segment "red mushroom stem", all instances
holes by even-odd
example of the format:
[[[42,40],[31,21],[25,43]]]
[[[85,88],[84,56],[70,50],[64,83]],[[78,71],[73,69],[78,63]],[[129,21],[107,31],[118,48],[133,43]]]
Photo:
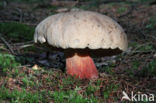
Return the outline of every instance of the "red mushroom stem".
[[[72,75],[70,76],[74,76],[81,79],[94,79],[98,78],[98,72],[94,63],[92,59],[87,53],[82,53],[84,54],[80,53],[73,53],[73,55],[69,54],[71,55],[66,55],[66,64],[67,74]]]

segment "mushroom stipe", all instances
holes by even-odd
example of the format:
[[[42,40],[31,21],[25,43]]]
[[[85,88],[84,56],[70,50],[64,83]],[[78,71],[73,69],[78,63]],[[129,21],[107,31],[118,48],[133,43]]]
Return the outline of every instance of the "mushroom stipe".
[[[97,79],[98,77],[98,72],[94,63],[91,57],[86,53],[87,54],[83,53],[85,54],[79,53],[73,53],[73,55],[66,55],[66,66],[67,74],[72,75],[70,76],[74,76],[81,79]]]

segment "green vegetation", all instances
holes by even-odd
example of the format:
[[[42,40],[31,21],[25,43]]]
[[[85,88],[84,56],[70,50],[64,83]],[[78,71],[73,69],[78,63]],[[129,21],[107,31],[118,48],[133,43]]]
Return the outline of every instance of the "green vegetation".
[[[139,75],[141,75],[143,77],[155,77],[156,75],[156,60],[154,60],[152,61],[146,65],[143,69],[139,71]]]
[[[3,68],[16,68],[19,64],[20,63],[16,62],[15,57],[12,55],[8,54],[4,54],[0,53],[0,67]]]
[[[146,24],[146,28],[149,30],[150,30],[154,29],[156,31],[155,28],[156,24],[156,15],[152,17],[149,19],[147,26]],[[155,33],[156,33],[156,32],[155,32]]]
[[[121,14],[122,13],[126,12],[128,9],[125,7],[121,7],[117,9],[117,13]]]
[[[86,93],[89,97],[90,95],[93,96],[96,91],[100,89],[98,84],[98,86],[94,85],[91,81],[86,89]]]
[[[44,101],[44,98],[39,94],[41,93],[36,92],[34,93],[28,92],[24,89],[20,90],[22,91],[17,90],[13,90],[11,91],[8,89],[4,87],[1,87],[0,90],[1,91],[0,94],[0,102],[2,103],[2,102],[17,103],[39,103],[40,101]]]
[[[88,5],[82,5],[77,7],[84,10],[88,10],[90,9],[97,8],[99,5],[99,1],[97,0],[86,0],[83,2],[89,2]]]
[[[95,97],[87,98],[82,97],[81,95],[76,92],[82,88],[75,88],[75,90],[66,91],[62,91],[58,92],[57,91],[52,94],[53,99],[54,97],[54,102],[59,103],[64,103],[62,102],[69,103],[97,103],[97,99]]]
[[[138,78],[142,77],[140,78],[147,77],[155,77],[156,75],[156,68],[155,70],[156,64],[156,60],[154,60],[150,62],[146,62],[134,60],[133,62],[132,60],[132,69],[131,67],[128,71],[127,69],[126,72],[129,76],[129,77],[133,78],[140,77]],[[142,65],[144,66],[141,66]]]
[[[0,73],[4,74],[2,75],[7,74],[7,72],[14,68],[14,70],[17,66],[21,65],[16,61],[14,56],[9,54],[4,54],[0,53]]]
[[[106,99],[107,100],[110,96],[111,93],[115,91],[117,91],[117,90],[119,86],[120,85],[111,84],[107,86],[106,87],[103,94],[104,95],[104,99]]]
[[[16,42],[29,41],[33,40],[34,28],[27,25],[14,22],[8,22],[4,23],[0,23],[0,33],[2,33],[4,37],[9,38],[14,42]]]
[[[143,51],[147,52],[146,51],[154,50],[154,48],[152,44],[146,44],[148,45],[144,45],[138,48],[138,50]]]
[[[150,43],[144,44],[139,44],[136,42],[131,42],[129,45],[129,47],[133,47],[134,49],[134,51],[141,51],[139,52],[143,51],[141,52],[147,52],[153,50],[155,50],[155,48],[152,43],[148,42]]]
[[[53,93],[49,91],[49,92],[44,91],[44,90],[39,92],[31,93],[33,92],[28,92],[24,89],[20,90],[21,91],[14,89],[16,90],[12,90],[12,91],[4,87],[1,87],[0,90],[1,91],[0,94],[0,102],[4,102],[5,100],[5,102],[16,103],[32,103],[45,102],[43,103],[47,102],[47,98],[53,98],[53,101],[56,103],[60,103],[64,102],[69,103],[97,103],[97,99],[95,97],[87,98],[84,97],[77,93],[79,92],[76,92],[80,89],[76,88],[74,90],[66,91],[61,91],[57,92],[59,91],[53,92]]]
[[[140,62],[135,60],[135,61],[132,62],[132,69],[137,70],[140,65]]]
[[[34,84],[32,76],[27,77],[29,76],[24,76],[22,79],[23,85],[24,87],[33,86],[34,86]]]
[[[60,85],[60,88],[67,87],[70,85],[72,85],[74,81],[74,79],[70,77],[66,78],[63,78],[62,81],[62,85]]]

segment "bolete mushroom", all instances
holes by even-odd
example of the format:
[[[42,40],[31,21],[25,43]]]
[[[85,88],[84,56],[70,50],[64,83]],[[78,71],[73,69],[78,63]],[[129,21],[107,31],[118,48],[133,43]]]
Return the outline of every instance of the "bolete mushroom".
[[[124,31],[118,23],[109,17],[96,12],[86,11],[69,11],[71,12],[60,13],[50,16],[41,22],[36,28],[34,38],[35,43],[39,42],[43,43],[47,42],[50,46],[57,48],[62,48],[62,50],[64,50],[66,58],[66,70],[68,74],[78,77],[82,79],[86,78],[87,79],[91,79],[98,78],[98,72],[94,63],[90,55],[112,55],[120,53],[117,51],[125,51],[127,48],[128,43],[127,42],[127,37]]]

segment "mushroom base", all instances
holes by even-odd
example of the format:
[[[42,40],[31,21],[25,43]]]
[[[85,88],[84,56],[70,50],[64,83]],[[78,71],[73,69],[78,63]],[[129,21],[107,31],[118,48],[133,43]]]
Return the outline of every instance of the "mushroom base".
[[[98,78],[98,72],[94,63],[91,57],[87,54],[79,54],[75,53],[75,54],[71,56],[67,56],[66,59],[66,64],[67,74],[71,74],[69,75],[74,76],[81,79],[94,79]]]

